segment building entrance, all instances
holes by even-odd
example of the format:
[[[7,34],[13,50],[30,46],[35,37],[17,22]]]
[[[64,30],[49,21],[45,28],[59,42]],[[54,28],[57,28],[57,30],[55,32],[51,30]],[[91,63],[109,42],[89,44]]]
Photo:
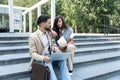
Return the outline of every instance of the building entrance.
[[[9,18],[8,14],[4,14],[0,13],[0,32],[9,32]]]

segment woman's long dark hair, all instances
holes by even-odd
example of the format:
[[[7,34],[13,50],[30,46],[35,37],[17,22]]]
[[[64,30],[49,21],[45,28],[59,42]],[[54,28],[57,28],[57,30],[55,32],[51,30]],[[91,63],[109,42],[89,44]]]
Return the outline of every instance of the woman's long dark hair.
[[[60,37],[60,33],[59,28],[57,25],[57,24],[60,18],[62,21],[62,25],[61,30],[66,29],[67,29],[67,25],[66,25],[65,21],[62,16],[57,16],[54,21],[53,29],[56,33],[57,31],[58,37],[56,37],[57,41]]]

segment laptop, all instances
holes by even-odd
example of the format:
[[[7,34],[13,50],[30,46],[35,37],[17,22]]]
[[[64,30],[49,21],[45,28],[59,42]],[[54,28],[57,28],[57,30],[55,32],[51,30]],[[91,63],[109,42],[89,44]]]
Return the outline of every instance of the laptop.
[[[53,61],[62,60],[66,60],[70,55],[70,53],[66,52],[61,52],[57,53],[52,53],[50,56],[51,60]]]

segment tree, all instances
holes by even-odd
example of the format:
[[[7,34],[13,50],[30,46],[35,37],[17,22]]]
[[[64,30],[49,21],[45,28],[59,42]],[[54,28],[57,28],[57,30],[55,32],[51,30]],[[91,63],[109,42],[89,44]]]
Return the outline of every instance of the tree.
[[[104,30],[103,24],[106,23],[106,25],[112,26],[115,27],[119,27],[120,25],[120,0],[56,0],[56,15],[60,15],[64,17],[66,22],[73,28],[75,32],[82,33],[93,33],[91,32],[103,33],[103,28]],[[38,2],[40,0],[29,0],[24,2],[23,0],[14,0],[14,5],[18,6],[29,7],[30,7]],[[45,14],[50,14],[48,15],[52,14],[49,12],[51,12],[50,5],[50,1],[46,4],[42,5],[42,13]],[[35,23],[37,16],[36,12],[38,11],[36,10],[34,10],[33,13],[33,25],[36,26],[36,23]],[[8,3],[7,0],[1,0],[0,3],[0,4],[2,3],[6,4]]]

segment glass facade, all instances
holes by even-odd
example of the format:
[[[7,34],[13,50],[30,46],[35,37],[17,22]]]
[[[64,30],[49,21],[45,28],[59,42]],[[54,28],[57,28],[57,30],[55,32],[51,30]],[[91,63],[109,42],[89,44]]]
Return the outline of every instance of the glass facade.
[[[9,32],[9,13],[7,12],[9,12],[8,8],[0,7],[0,32]],[[22,10],[18,9],[14,9],[14,27],[13,25],[14,30],[20,30],[22,27]]]
[[[9,18],[8,14],[6,14],[0,13],[0,32],[8,32],[9,30]]]

